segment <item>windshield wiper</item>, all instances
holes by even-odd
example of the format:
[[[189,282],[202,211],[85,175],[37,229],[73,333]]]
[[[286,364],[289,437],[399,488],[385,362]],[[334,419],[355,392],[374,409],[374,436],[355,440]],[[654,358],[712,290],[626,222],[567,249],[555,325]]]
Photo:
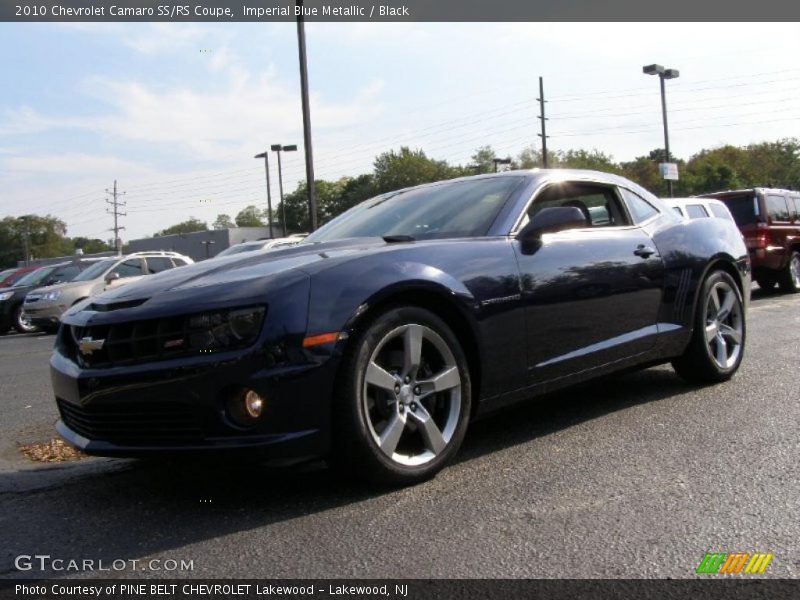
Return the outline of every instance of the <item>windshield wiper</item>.
[[[409,235],[385,235],[381,237],[388,243],[411,242],[415,241],[415,238]]]

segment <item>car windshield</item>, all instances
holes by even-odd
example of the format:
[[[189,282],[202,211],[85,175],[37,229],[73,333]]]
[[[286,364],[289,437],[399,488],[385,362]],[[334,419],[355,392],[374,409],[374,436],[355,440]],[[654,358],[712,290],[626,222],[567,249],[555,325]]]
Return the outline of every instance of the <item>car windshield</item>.
[[[729,209],[737,225],[740,226],[756,223],[758,220],[756,211],[757,199],[753,193],[749,193],[745,195],[724,197],[720,199]]]
[[[57,266],[52,266],[50,267],[44,267],[28,273],[15,282],[14,287],[20,286],[36,285],[47,278],[52,273],[56,270]]]
[[[98,277],[108,269],[114,265],[119,260],[116,258],[99,261],[88,268],[71,280],[74,281],[87,281],[92,280]]]
[[[266,245],[266,241],[262,243],[244,243],[235,245],[228,248],[222,251],[215,256],[219,257],[232,255],[247,252],[258,250],[262,248]]]
[[[387,194],[363,202],[327,224],[303,240],[302,244],[358,237],[383,237],[394,236],[421,239],[468,237],[482,236],[486,234],[506,201],[517,186],[524,180],[520,177],[506,176],[467,180],[459,180]]]

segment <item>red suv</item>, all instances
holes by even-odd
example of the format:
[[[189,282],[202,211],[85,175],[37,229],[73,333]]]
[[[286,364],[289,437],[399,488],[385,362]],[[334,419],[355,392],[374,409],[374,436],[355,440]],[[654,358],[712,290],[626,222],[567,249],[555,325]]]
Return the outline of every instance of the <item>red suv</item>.
[[[787,190],[764,188],[753,188],[744,190],[717,192],[703,195],[719,199],[727,205],[744,237],[750,253],[754,278],[762,289],[771,290],[777,283],[784,292],[800,292],[800,192]]]

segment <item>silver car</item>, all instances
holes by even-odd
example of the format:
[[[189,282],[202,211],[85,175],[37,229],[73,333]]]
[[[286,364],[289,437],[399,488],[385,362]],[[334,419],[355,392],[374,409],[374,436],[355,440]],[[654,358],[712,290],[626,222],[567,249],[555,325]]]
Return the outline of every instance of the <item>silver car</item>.
[[[25,317],[34,325],[46,331],[52,332],[58,327],[60,315],[73,305],[80,301],[109,289],[135,281],[145,276],[193,263],[192,258],[173,252],[141,252],[123,256],[115,256],[100,260],[79,274],[72,281],[31,291],[25,298],[24,307]]]

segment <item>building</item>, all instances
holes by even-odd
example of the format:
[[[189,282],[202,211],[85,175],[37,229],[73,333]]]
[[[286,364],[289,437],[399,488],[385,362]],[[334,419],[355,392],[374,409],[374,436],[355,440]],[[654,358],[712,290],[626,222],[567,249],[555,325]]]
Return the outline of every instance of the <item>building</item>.
[[[269,238],[269,227],[239,227],[226,229],[203,231],[181,234],[177,234],[134,240],[130,241],[125,253],[160,250],[177,252],[198,261],[213,257],[230,246],[243,242]]]

